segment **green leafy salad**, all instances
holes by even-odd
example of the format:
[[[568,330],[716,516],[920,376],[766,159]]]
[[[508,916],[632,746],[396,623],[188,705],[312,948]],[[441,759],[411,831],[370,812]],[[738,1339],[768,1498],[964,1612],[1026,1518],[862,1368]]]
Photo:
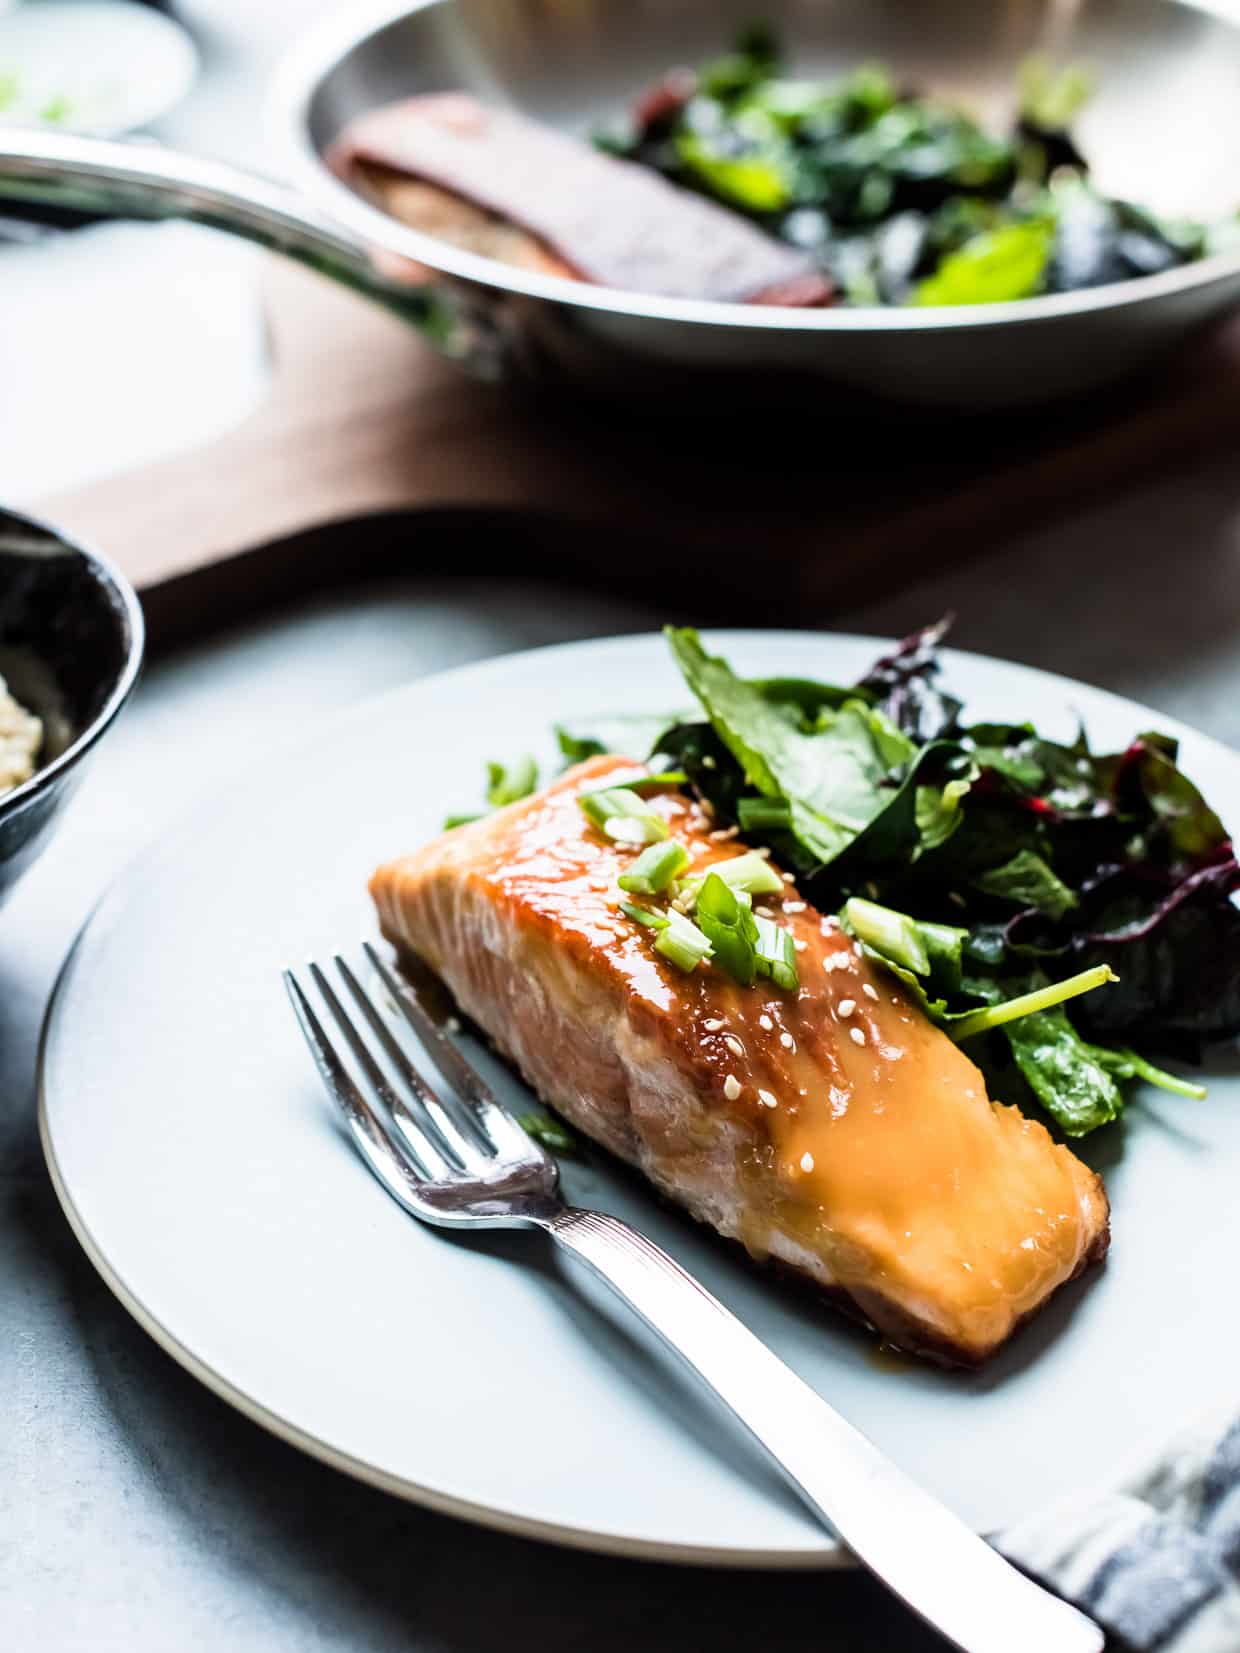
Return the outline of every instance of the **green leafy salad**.
[[[1069,130],[1091,90],[1090,76],[1078,66],[1055,71],[1044,58],[1025,63],[1013,98],[1017,115],[1005,131],[990,131],[966,111],[899,85],[882,66],[864,65],[839,82],[787,77],[779,44],[768,28],[746,30],[731,53],[697,70],[673,70],[637,99],[626,130],[598,137],[599,145],[731,208],[812,255],[831,280],[837,301],[857,305],[953,305],[998,302],[1103,285],[1171,269],[1235,240],[1236,219],[1217,226],[1161,218],[1136,204],[1107,197],[1091,186],[1088,163]]]
[[[615,749],[633,757],[639,732],[650,760],[578,799],[592,825],[636,853],[618,882],[617,907],[675,968],[720,970],[742,984],[795,993],[799,984],[792,936],[761,908],[763,897],[786,891],[772,860],[795,877],[799,894],[830,915],[986,1070],[994,1095],[1045,1111],[1067,1136],[1083,1136],[1119,1115],[1129,1081],[1142,1080],[1191,1099],[1206,1093],[1157,1061],[1197,1061],[1203,1044],[1240,1033],[1240,868],[1221,820],[1178,766],[1176,741],[1155,732],[1139,733],[1123,752],[1094,753],[1082,732],[1068,745],[1041,737],[1033,723],[972,722],[940,681],[943,622],[910,637],[850,686],[799,678],[745,679],[705,650],[695,630],[668,628],[666,639],[700,711],[682,718],[557,729],[560,750],[569,764]],[[648,796],[671,785],[685,789],[747,846],[703,877],[686,877],[689,859]],[[533,792],[539,780],[533,759],[490,765],[488,802],[496,808]]]

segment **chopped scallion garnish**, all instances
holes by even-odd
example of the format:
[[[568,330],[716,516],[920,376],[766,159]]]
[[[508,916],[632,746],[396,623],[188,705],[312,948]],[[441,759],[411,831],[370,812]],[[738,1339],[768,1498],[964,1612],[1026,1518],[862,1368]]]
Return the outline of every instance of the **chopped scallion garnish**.
[[[444,821],[443,830],[448,831],[466,825],[483,818],[479,813],[461,813],[447,816]]]
[[[496,808],[504,807],[531,794],[536,790],[538,782],[538,770],[534,759],[528,755],[523,755],[510,764],[493,761],[487,764],[488,780],[486,795],[487,803]]]
[[[628,871],[619,877],[618,882],[621,889],[640,894],[656,894],[664,891],[689,863],[689,855],[683,845],[673,839],[649,845],[639,856]]]
[[[667,839],[670,833],[667,821],[647,804],[636,792],[628,788],[607,788],[596,792],[581,794],[578,799],[579,805],[593,825],[614,841],[635,846]]]
[[[742,986],[751,986],[757,973],[757,926],[747,894],[733,888],[713,869],[703,881],[697,898],[696,915],[701,930],[711,944],[713,961]]]
[[[688,778],[687,773],[679,769],[667,769],[654,772],[643,768],[616,772],[608,777],[609,788],[625,788],[640,793],[684,784]]]
[[[751,895],[784,893],[784,885],[779,875],[762,855],[751,851],[730,859],[715,863],[709,870],[709,874],[717,877],[735,890]],[[683,893],[689,897],[691,902],[697,900],[704,883],[704,877],[685,881]]]
[[[641,924],[660,930],[667,928],[669,920],[666,914],[659,913],[626,901],[620,901],[620,910],[629,918]]]
[[[692,972],[698,964],[711,957],[712,949],[709,939],[694,923],[673,909],[668,912],[668,921],[655,942],[655,950],[683,971]]]
[[[740,798],[736,805],[738,823],[742,831],[776,831],[790,826],[791,814],[788,802],[781,798]]]
[[[768,919],[757,917],[753,920],[757,930],[756,949],[756,969],[758,974],[770,978],[777,987],[789,991],[798,990],[800,983],[792,934]]]
[[[884,957],[921,977],[930,974],[930,960],[924,940],[915,921],[906,914],[854,896],[843,905],[840,915],[847,930]]]

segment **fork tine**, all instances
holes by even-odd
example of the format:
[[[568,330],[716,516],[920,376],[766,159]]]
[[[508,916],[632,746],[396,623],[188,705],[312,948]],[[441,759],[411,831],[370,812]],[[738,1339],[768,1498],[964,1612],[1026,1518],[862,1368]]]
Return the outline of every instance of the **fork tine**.
[[[495,1146],[529,1154],[530,1149],[538,1147],[508,1111],[497,1100],[487,1084],[449,1038],[427,1013],[413,985],[396,978],[369,941],[363,947],[367,957],[383,982],[396,1005],[462,1100],[462,1104],[478,1127]]]
[[[469,1137],[462,1131],[449,1106],[435,1091],[413,1065],[394,1037],[375,1005],[343,957],[336,955],[334,960],[337,970],[370,1028],[379,1041],[398,1075],[410,1088],[428,1119],[411,1116],[399,1096],[388,1094],[384,1097],[402,1128],[412,1128],[420,1135],[425,1134],[428,1122],[463,1170],[470,1160],[476,1160],[480,1149],[489,1156],[494,1152],[493,1144],[475,1128]],[[382,1074],[375,1067],[376,1083],[382,1083]],[[472,1125],[472,1118],[466,1110],[461,1110]]]
[[[332,1102],[336,1104],[368,1166],[390,1194],[411,1214],[418,1215],[416,1201],[419,1179],[430,1175],[408,1145],[399,1143],[349,1075],[292,970],[284,970],[283,978],[295,1016]]]
[[[416,1117],[391,1085],[328,981],[321,967],[313,961],[308,967],[318,992],[349,1047],[400,1133],[434,1176],[463,1169],[463,1158],[439,1128],[437,1121],[428,1115],[425,1119]],[[424,1108],[423,1097],[415,1094],[416,1099]]]

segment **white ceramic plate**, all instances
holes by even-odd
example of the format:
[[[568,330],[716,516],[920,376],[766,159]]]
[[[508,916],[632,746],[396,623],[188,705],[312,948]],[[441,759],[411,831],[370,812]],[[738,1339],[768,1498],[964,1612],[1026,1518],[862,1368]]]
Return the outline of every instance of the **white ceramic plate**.
[[[657,637],[546,649],[427,679],[347,714],[306,747],[235,778],[126,872],[91,920],[67,966],[48,1021],[43,1059],[43,1131],[49,1163],[72,1224],[103,1276],[148,1331],[199,1377],[249,1415],[318,1456],[399,1494],[496,1525],[591,1548],[669,1559],[786,1566],[830,1564],[840,1553],[748,1446],[624,1315],[523,1236],[463,1241],[417,1227],[385,1196],[337,1128],[283,998],[279,968],[374,934],[364,883],[373,866],[436,832],[444,813],[476,804],[485,759],[535,749],[550,758],[553,720],[685,704],[684,690]],[[1071,1287],[984,1375],[965,1377],[877,1362],[868,1341],[800,1290],[784,1288],[605,1162],[565,1169],[568,1197],[620,1213],[666,1246],[846,1415],[978,1528],[990,1532],[1078,1485],[1097,1485],[1132,1448],[1194,1407],[1235,1392],[1240,1326],[1233,1311],[1235,1257],[1240,1251],[1240,1078],[1228,1053],[1213,1064],[1208,1103],[1142,1094],[1122,1126],[1089,1144],[1115,1204],[1113,1260],[1088,1283]],[[1024,668],[953,653],[947,679],[980,716],[1036,719],[1047,732],[1070,733],[1077,711],[1098,743],[1115,747],[1151,723],[1182,735],[1185,764],[1227,818],[1240,822],[1240,757],[1138,705]],[[873,639],[736,632],[711,639],[744,672],[854,679],[879,652]]]

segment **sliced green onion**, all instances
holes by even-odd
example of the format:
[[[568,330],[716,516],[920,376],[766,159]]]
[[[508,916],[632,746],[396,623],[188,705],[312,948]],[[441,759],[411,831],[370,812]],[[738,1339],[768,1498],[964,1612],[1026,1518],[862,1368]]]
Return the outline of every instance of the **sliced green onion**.
[[[691,972],[703,961],[710,958],[712,950],[710,941],[696,925],[673,909],[669,912],[667,926],[661,930],[655,943],[655,950],[683,971]]]
[[[757,972],[757,926],[747,894],[734,889],[713,869],[705,878],[697,898],[696,915],[701,931],[712,945],[712,961],[742,986],[752,985]]]
[[[628,917],[641,924],[660,930],[667,928],[670,921],[667,915],[637,905],[629,902],[620,901],[620,910]]]
[[[1018,996],[1000,1004],[985,1006],[964,1015],[949,1025],[948,1031],[957,1042],[1037,1012],[1046,1010],[1105,984],[1120,980],[1108,965],[1099,965],[1066,979]]]
[[[609,788],[623,788],[642,793],[660,788],[681,785],[688,781],[687,773],[679,769],[669,769],[653,772],[646,768],[635,769],[614,773],[608,777]]]
[[[753,920],[757,931],[755,947],[757,973],[772,980],[777,987],[789,991],[798,990],[800,983],[792,934],[768,919],[757,917]]]
[[[918,975],[927,976],[930,972],[930,960],[925,943],[915,922],[907,915],[855,896],[844,904],[840,916],[849,931],[880,954]]]
[[[743,831],[774,831],[789,827],[791,820],[791,811],[787,800],[761,797],[740,799],[736,806],[738,822]]]
[[[656,894],[664,891],[689,863],[690,857],[683,845],[672,839],[650,845],[641,853],[628,872],[619,877],[618,884],[623,890],[640,894]]]
[[[668,838],[669,828],[666,820],[649,806],[636,792],[626,788],[609,788],[580,795],[578,801],[587,818],[607,836],[620,843],[635,845],[654,842]]]
[[[483,818],[483,816],[477,813],[452,814],[445,818],[442,830],[447,831],[466,825]]]
[[[706,876],[715,876],[737,891],[752,895],[783,893],[785,887],[779,875],[762,855],[752,851],[730,859],[717,862],[710,867],[708,875],[685,881],[683,891],[693,902],[699,898]]]
[[[538,783],[538,770],[534,759],[528,755],[524,755],[508,765],[493,761],[487,764],[488,782],[486,796],[488,804],[495,808],[503,807],[534,793]]]
[[[573,1158],[583,1158],[582,1143],[561,1122],[546,1115],[531,1112],[517,1116],[517,1122],[527,1135],[551,1152]]]

